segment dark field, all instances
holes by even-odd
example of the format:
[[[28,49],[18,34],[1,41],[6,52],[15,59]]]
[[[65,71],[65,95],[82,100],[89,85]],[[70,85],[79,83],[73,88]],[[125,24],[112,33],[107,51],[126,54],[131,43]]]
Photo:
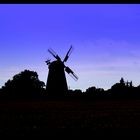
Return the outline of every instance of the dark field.
[[[94,133],[104,131],[113,132],[113,130],[117,136],[117,131],[121,131],[121,134],[129,135],[136,130],[138,135],[140,131],[140,100],[97,100],[89,101],[75,100],[67,101],[61,100],[57,101],[57,100],[54,101],[1,101],[0,106],[0,133],[7,135],[24,135],[28,134],[35,135],[53,135],[60,132],[72,130],[76,134],[81,133],[85,130],[91,133],[96,134]]]

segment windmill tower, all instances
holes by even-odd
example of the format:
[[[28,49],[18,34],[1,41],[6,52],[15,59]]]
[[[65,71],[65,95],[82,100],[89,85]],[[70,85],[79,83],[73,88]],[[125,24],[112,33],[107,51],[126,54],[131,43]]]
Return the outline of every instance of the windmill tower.
[[[50,62],[50,60],[45,61],[48,66],[49,70],[48,77],[46,85],[46,89],[49,94],[55,96],[60,96],[65,94],[68,90],[68,89],[65,73],[66,71],[74,80],[78,80],[78,78],[76,74],[68,67],[64,64],[68,59],[72,51],[72,46],[71,46],[66,55],[63,61],[61,59],[52,49],[48,49],[48,52],[53,55],[53,56],[56,60],[52,62]]]

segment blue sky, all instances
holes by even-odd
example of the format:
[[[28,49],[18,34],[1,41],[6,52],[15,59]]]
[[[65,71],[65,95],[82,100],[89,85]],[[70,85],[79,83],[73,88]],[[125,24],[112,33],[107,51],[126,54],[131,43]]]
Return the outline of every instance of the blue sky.
[[[68,66],[78,75],[79,79],[76,83],[69,75],[67,75],[68,86],[72,89],[80,89],[84,90],[91,86],[94,86],[106,89],[110,88],[115,83],[119,81],[121,77],[128,81],[132,80],[135,86],[140,84],[140,4],[1,4],[0,7],[0,61],[0,86],[4,85],[7,80],[12,78],[16,74],[26,69],[37,71],[40,80],[46,82],[48,74],[48,68],[44,61],[49,57],[53,61],[53,57],[48,53],[47,49],[50,48],[54,49],[63,59],[71,44],[73,45],[74,49],[69,59],[66,64]]]

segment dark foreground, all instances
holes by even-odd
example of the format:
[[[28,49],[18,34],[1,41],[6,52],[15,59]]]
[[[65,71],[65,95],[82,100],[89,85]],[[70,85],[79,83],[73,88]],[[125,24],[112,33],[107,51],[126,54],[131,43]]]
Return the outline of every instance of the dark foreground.
[[[60,100],[51,100],[47,101],[0,101],[0,133],[3,135],[22,135],[20,136],[29,135],[51,136],[64,135],[88,135],[103,135],[107,134],[112,135],[140,135],[140,100],[95,100],[91,101],[73,100],[66,100],[68,101]]]

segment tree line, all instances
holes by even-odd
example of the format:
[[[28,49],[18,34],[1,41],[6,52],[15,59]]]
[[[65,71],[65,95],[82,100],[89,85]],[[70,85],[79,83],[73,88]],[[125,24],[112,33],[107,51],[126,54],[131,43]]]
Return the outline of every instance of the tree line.
[[[25,70],[13,76],[12,80],[9,79],[0,89],[0,99],[48,99],[50,98],[49,93],[47,93],[44,82],[39,80],[37,72],[28,70]],[[71,99],[69,98],[78,99],[119,99],[133,99],[133,98],[137,99],[139,98],[140,100],[140,85],[136,87],[133,85],[132,81],[128,82],[129,81],[124,81],[124,78],[121,78],[119,82],[114,84],[110,89],[106,90],[105,90],[102,88],[97,88],[94,86],[87,88],[85,92],[79,89],[73,90],[68,90],[68,92],[63,95],[63,99],[64,98]],[[59,92],[58,95],[57,97],[59,97]],[[54,99],[53,95],[52,93],[52,96]]]

